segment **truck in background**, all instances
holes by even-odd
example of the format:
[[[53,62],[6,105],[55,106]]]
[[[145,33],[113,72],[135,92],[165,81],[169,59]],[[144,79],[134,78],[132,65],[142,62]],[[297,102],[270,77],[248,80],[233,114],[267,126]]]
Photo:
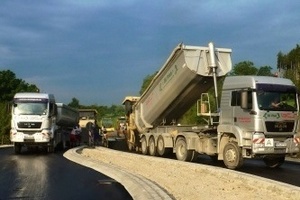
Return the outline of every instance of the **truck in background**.
[[[41,147],[47,149],[47,152],[53,152],[61,144],[64,148],[69,140],[69,135],[73,127],[78,124],[79,116],[78,111],[62,103],[56,103],[53,94],[39,93],[16,93],[13,99],[10,138],[14,145],[15,154],[21,153],[22,147],[25,146],[28,148],[37,147]]]
[[[124,145],[123,146],[123,142],[125,142],[125,137],[124,132],[119,130],[119,128],[122,123],[120,120],[123,118],[118,118],[117,124],[117,128],[114,127],[116,126],[112,118],[106,117],[105,117],[101,119],[101,124],[102,140],[102,145],[109,148],[120,149],[122,149]]]
[[[139,97],[129,96],[124,99],[125,110],[127,119],[126,139],[129,150],[139,150],[144,154],[163,156],[171,152],[175,153],[178,160],[185,161],[192,161],[200,154],[205,154],[216,160],[222,160],[227,168],[236,169],[242,166],[244,158],[262,158],[266,165],[272,168],[280,166],[284,162],[286,154],[293,154],[299,152],[300,138],[297,134],[298,128],[298,117],[299,105],[296,87],[289,79],[270,77],[246,76],[226,77],[223,85],[221,99],[219,104],[217,83],[218,79],[225,76],[232,69],[231,54],[231,49],[215,48],[213,43],[209,43],[208,47],[188,46],[181,44],[176,47],[166,62],[154,78],[144,93]],[[207,125],[203,126],[197,125],[178,125],[177,121],[195,102],[199,105],[197,114],[207,118]],[[211,109],[212,102],[207,92],[210,87],[214,87],[214,101],[216,109]],[[276,108],[270,107],[271,98],[278,98],[282,103]]]
[[[113,132],[115,131],[114,122],[112,118],[107,117],[103,117],[101,120],[101,123],[100,121],[102,131],[107,132]]]
[[[126,125],[126,117],[124,116],[120,116],[119,118],[118,116],[117,123],[117,131],[120,133],[118,134],[122,134],[124,135],[127,128]]]
[[[96,123],[97,121],[97,117],[98,113],[96,109],[78,109],[79,115],[79,124],[81,128],[87,128],[85,127],[89,124],[87,123]]]
[[[89,142],[89,135],[88,131],[93,129],[93,125],[96,125],[97,123],[97,117],[98,113],[96,109],[78,109],[79,113],[79,123],[81,130],[81,142],[88,144]]]

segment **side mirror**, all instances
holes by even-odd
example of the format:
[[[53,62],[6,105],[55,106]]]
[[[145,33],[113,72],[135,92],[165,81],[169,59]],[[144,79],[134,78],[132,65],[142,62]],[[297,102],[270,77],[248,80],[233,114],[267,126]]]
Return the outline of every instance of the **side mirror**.
[[[244,90],[246,91],[241,91],[240,95],[241,93],[240,100],[241,100],[240,104],[242,109],[250,109],[252,108],[252,104],[249,103],[249,98],[251,98],[251,96],[249,96],[249,91],[248,91]]]

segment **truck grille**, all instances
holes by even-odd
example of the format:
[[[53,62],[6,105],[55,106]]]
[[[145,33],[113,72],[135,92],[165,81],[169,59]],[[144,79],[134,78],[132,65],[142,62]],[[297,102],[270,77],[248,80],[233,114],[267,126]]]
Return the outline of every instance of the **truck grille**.
[[[19,128],[40,128],[42,123],[40,122],[19,122],[18,125]]]
[[[269,122],[271,121],[267,122],[266,121],[266,126],[267,132],[292,132],[294,128],[294,121],[286,122],[287,121],[281,122],[275,121]]]

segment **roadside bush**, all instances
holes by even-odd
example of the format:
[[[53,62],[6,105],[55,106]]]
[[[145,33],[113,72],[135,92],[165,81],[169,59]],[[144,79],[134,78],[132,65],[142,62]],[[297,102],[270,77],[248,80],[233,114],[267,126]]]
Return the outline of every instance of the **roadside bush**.
[[[0,102],[0,144],[9,144],[10,142],[9,137],[10,125],[11,115],[9,111],[9,103],[7,102]]]

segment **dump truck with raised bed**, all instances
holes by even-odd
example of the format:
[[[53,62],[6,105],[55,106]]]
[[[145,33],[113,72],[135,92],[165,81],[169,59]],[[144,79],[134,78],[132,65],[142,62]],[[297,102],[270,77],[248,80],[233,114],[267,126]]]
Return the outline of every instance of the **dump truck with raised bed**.
[[[236,169],[242,166],[245,158],[262,158],[266,165],[273,168],[281,165],[284,161],[287,154],[293,154],[299,152],[298,117],[299,106],[297,90],[294,84],[288,79],[273,77],[245,76],[225,76],[232,68],[231,54],[232,50],[225,48],[215,48],[213,43],[209,43],[208,47],[192,46],[181,44],[177,46],[145,91],[140,97],[131,96],[125,97],[124,102],[127,119],[127,126],[126,137],[129,150],[139,150],[144,154],[164,156],[168,153],[175,153],[178,160],[187,161],[192,161],[200,154],[205,154],[216,160],[222,160],[227,168]],[[189,108],[197,103],[197,114],[207,118],[207,125],[178,125],[178,120]],[[218,90],[217,83],[220,77],[225,77],[221,93],[221,98],[218,97]],[[271,99],[276,97],[282,102],[276,107],[271,107]],[[208,90],[214,87],[214,98],[209,98]],[[212,103],[213,99],[216,109],[212,110]]]
[[[13,99],[12,106],[12,113],[10,137],[11,143],[13,141],[15,153],[17,154],[21,153],[22,146],[26,146],[27,148],[40,147],[45,149],[49,152],[53,152],[60,145],[60,147],[66,147],[66,145],[69,141],[69,135],[73,127],[78,124],[79,119],[79,115],[77,110],[62,103],[56,103],[55,98],[53,94],[39,93],[16,93]]]

